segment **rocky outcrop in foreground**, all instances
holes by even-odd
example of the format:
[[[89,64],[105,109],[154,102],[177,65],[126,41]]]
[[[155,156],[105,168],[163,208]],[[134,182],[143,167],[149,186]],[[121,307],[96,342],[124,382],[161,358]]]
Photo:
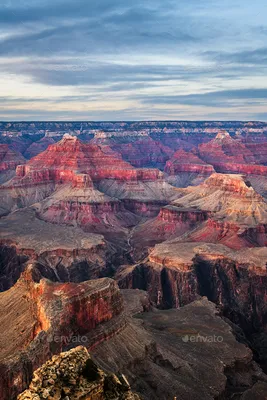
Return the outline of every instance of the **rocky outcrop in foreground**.
[[[109,375],[105,374],[92,360],[85,347],[80,346],[67,352],[54,357],[35,372],[31,383],[29,389],[18,396],[18,400],[39,400],[48,398],[51,400],[69,399],[84,400],[106,400],[110,399],[117,400],[136,400],[140,399],[138,395],[132,393],[129,385],[126,379],[123,375],[119,377],[113,374]]]

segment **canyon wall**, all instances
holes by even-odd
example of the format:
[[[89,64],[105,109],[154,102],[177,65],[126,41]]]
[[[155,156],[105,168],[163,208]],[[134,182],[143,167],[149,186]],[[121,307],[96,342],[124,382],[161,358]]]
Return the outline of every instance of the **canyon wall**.
[[[6,314],[4,322],[13,317],[13,323],[6,326],[6,330],[1,338],[0,372],[0,395],[3,400],[12,400],[28,386],[32,378],[33,371],[39,367],[53,355],[65,349],[82,344],[90,348],[110,337],[125,326],[125,320],[123,314],[123,303],[121,295],[115,282],[108,278],[90,281],[79,284],[56,284],[46,280],[42,280],[38,283],[34,282],[37,273],[29,266],[15,286],[8,291],[0,294],[1,307]],[[23,332],[17,331],[18,326]]]
[[[248,332],[259,331],[267,328],[266,322],[266,289],[267,281],[266,256],[266,248],[256,248],[252,250],[242,250],[238,252],[232,252],[228,247],[220,245],[193,243],[183,243],[174,240],[156,246],[149,255],[146,261],[135,266],[121,268],[117,274],[117,279],[121,288],[136,288],[148,291],[152,302],[159,307],[166,308],[178,308],[191,302],[199,296],[207,296],[209,300],[217,304],[229,318]]]

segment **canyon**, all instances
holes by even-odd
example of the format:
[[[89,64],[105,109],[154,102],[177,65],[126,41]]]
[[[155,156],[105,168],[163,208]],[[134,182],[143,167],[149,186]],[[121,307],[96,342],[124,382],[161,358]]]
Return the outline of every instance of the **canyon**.
[[[267,124],[256,122],[162,122],[44,123],[0,123],[0,323],[0,397],[4,400],[42,398],[44,392],[54,396],[94,396],[89,390],[96,390],[100,398],[106,398],[107,380],[116,381],[114,399],[159,399],[187,398],[208,400],[265,398],[267,391],[267,316]],[[86,361],[99,376],[97,380],[84,375],[83,368],[65,386],[63,381],[51,378],[47,369],[66,357],[76,357]]]

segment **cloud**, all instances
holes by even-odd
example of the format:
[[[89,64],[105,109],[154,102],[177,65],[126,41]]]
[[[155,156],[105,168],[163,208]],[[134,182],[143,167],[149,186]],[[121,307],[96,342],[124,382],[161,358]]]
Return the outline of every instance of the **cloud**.
[[[0,42],[0,55],[37,55],[66,54],[97,53],[101,54],[105,51],[113,54],[123,50],[128,51],[152,50],[151,46],[164,47],[170,47],[176,44],[189,42],[197,40],[193,32],[189,32],[187,26],[193,23],[187,20],[186,25],[184,16],[174,15],[170,12],[169,7],[173,1],[167,0],[164,4],[157,0],[144,3],[138,0],[133,5],[131,1],[114,0],[103,0],[98,3],[80,0],[76,2],[47,1],[44,5],[28,7],[18,7],[12,6],[4,9],[0,13],[0,23],[8,25],[18,24],[23,31],[18,34],[11,33],[8,37],[4,37]]]
[[[263,89],[242,89],[230,90],[216,91],[204,93],[197,93],[188,95],[158,96],[147,96],[143,98],[139,98],[143,104],[162,105],[177,105],[177,104],[201,106],[222,107],[233,105],[240,105],[239,101],[245,102],[247,104],[255,104],[255,101],[265,101],[267,104],[267,88]]]
[[[168,86],[172,84],[171,90],[180,83],[186,85],[191,83],[204,81],[208,79],[219,79],[223,82],[240,79],[245,76],[250,76],[256,73],[260,76],[265,74],[265,70],[245,66],[241,67],[232,67],[231,65],[220,63],[214,63],[207,66],[199,64],[193,65],[188,63],[183,65],[162,64],[143,64],[140,62],[137,64],[131,64],[126,62],[105,62],[93,60],[86,57],[58,58],[31,58],[15,61],[6,60],[0,64],[0,72],[12,74],[16,76],[20,75],[28,78],[33,83],[40,83],[44,85],[55,86],[82,86],[87,87],[91,90],[105,91],[120,92],[154,88],[159,90],[165,86],[167,91],[169,90]]]
[[[256,5],[247,0],[224,1],[216,0],[191,0],[179,2],[175,0],[134,0],[101,0],[97,1],[79,0],[3,0],[0,5],[0,79],[6,88],[1,87],[1,104],[6,108],[3,112],[20,112],[22,116],[32,116],[48,115],[54,103],[64,111],[53,112],[59,117],[65,115],[66,104],[83,109],[85,104],[96,103],[100,111],[93,115],[105,118],[113,114],[134,118],[134,111],[143,117],[151,115],[182,117],[184,111],[177,106],[189,106],[191,114],[203,112],[203,119],[208,118],[216,107],[216,116],[220,107],[241,113],[241,109],[250,106],[254,109],[266,103],[265,89],[258,89],[267,87],[266,74],[267,53],[265,43],[267,29],[264,17],[264,2],[260,0]],[[33,103],[42,107],[41,111],[31,109]],[[169,107],[168,113],[164,107]],[[37,95],[41,90],[42,96]]]
[[[212,58],[220,63],[234,63],[243,65],[246,64],[255,66],[256,65],[260,65],[267,66],[267,47],[262,47],[256,49],[230,53],[225,52],[221,53],[217,52],[207,52],[206,55],[208,58]]]
[[[196,66],[196,67],[185,65],[167,65],[133,64],[110,62],[101,62],[77,57],[63,60],[59,58],[54,60],[32,59],[21,62],[7,62],[0,64],[0,71],[17,75],[23,75],[29,77],[33,82],[37,82],[49,85],[62,86],[69,86],[105,85],[104,90],[113,90],[115,91],[133,89],[138,89],[173,80],[186,79],[194,79],[202,75],[206,75],[212,73],[205,68]]]

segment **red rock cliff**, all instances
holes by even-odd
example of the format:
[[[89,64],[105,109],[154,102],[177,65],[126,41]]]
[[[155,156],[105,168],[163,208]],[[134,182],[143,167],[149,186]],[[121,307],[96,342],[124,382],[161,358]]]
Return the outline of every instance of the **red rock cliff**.
[[[91,281],[78,284],[54,284],[43,279],[39,284],[33,282],[32,272],[27,270],[16,285],[10,291],[0,294],[1,309],[5,309],[6,315],[13,319],[13,324],[6,328],[5,335],[1,337],[0,372],[0,397],[4,400],[12,400],[29,385],[33,371],[49,359],[52,355],[70,347],[76,346],[80,343],[89,348],[113,335],[125,326],[125,321],[123,315],[123,301],[115,281],[107,278],[95,281]],[[17,327],[23,331],[17,331]]]
[[[210,175],[215,171],[212,165],[209,165],[203,161],[196,155],[191,152],[186,152],[182,150],[178,150],[169,161],[167,161],[164,171],[170,175],[174,175],[181,172],[192,172],[205,175]]]

